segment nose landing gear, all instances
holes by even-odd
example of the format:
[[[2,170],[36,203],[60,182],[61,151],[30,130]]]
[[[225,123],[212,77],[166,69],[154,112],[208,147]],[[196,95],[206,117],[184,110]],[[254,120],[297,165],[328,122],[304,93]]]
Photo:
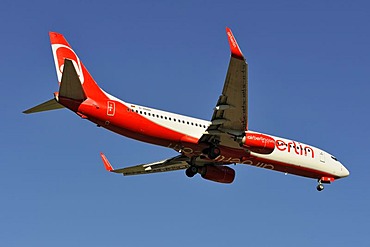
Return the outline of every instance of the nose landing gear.
[[[318,191],[322,191],[324,189],[324,185],[321,183],[329,184],[335,180],[333,177],[323,177],[320,179],[318,179],[318,183],[317,187],[316,187]]]
[[[319,183],[316,188],[317,188],[318,191],[322,191],[324,188],[324,186],[321,182],[320,180]]]

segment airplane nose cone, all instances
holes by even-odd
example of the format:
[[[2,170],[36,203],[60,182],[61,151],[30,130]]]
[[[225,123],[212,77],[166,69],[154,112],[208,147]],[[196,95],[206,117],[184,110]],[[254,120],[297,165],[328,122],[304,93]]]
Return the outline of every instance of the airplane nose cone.
[[[347,168],[342,165],[341,173],[341,177],[345,177],[349,176],[350,173]]]

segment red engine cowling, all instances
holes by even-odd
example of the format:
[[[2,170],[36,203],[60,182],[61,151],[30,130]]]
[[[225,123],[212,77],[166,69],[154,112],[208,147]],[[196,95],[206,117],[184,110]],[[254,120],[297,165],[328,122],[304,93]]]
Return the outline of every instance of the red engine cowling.
[[[253,152],[261,154],[268,154],[272,153],[275,147],[275,140],[271,137],[263,134],[257,133],[248,133],[248,131],[244,137],[243,137],[241,142],[243,146],[244,147]]]
[[[235,170],[229,167],[225,166],[216,166],[208,165],[210,166],[205,166],[200,169],[199,173],[201,174],[202,178],[216,182],[223,183],[232,183],[235,177]]]

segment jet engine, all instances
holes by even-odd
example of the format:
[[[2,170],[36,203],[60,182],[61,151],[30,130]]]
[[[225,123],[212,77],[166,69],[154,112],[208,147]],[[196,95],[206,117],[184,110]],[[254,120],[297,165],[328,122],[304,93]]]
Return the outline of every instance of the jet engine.
[[[217,166],[210,165],[199,168],[199,173],[201,174],[202,178],[216,182],[223,183],[232,183],[235,177],[235,170],[229,167],[225,166]]]
[[[240,142],[241,146],[242,146],[250,151],[261,154],[268,154],[272,153],[275,147],[275,140],[271,137],[263,134],[257,133],[249,133],[247,132],[245,136],[241,138]]]

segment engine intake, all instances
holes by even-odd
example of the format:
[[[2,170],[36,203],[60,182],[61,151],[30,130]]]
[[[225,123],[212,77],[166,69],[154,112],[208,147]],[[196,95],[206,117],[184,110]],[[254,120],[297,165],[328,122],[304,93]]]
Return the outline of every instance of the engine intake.
[[[235,177],[235,170],[229,167],[225,166],[217,166],[210,165],[199,168],[199,173],[201,174],[202,178],[216,182],[223,183],[232,183]]]
[[[275,148],[275,140],[271,137],[263,134],[257,133],[249,133],[247,132],[245,136],[241,139],[241,144],[242,146],[250,151],[261,154],[269,154],[273,152]]]

